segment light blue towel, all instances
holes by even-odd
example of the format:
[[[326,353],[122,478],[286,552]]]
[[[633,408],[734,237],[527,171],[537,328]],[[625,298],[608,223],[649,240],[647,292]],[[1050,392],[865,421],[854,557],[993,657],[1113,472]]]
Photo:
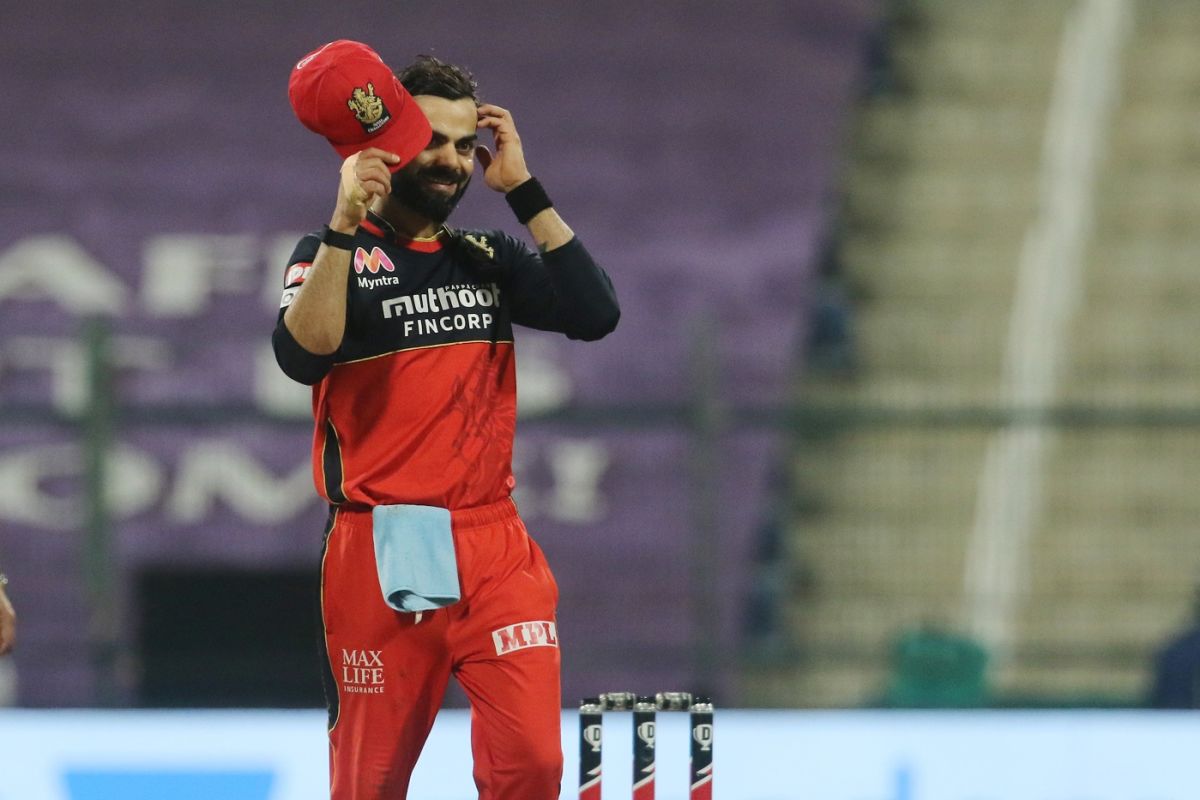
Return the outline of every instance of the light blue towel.
[[[373,533],[377,569],[384,600],[393,609],[405,612],[422,612],[451,605],[461,598],[449,509],[429,506],[398,504],[373,507]]]

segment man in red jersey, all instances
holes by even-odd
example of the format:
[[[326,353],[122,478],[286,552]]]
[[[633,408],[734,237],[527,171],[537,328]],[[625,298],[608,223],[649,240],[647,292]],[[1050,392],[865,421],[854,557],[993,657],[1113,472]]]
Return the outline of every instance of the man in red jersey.
[[[528,535],[512,501],[511,455],[516,416],[513,323],[587,340],[599,339],[614,329],[620,313],[611,283],[555,209],[528,167],[511,113],[476,100],[476,84],[467,71],[425,56],[395,76],[369,47],[345,40],[327,44],[296,64],[289,87],[293,107],[303,124],[325,135],[345,159],[329,226],[301,240],[287,266],[281,311],[272,344],[286,374],[313,387],[315,427],[313,466],[317,491],[332,504],[322,567],[322,611],[329,670],[331,796],[336,800],[401,799],[452,674],[471,700],[474,774],[480,797],[489,800],[550,800],[559,796],[562,767],[556,583],[540,550]],[[445,224],[473,174],[477,158],[487,187],[502,193],[538,247],[536,251],[498,230],[460,231]],[[495,152],[476,143],[479,131],[490,131]]]

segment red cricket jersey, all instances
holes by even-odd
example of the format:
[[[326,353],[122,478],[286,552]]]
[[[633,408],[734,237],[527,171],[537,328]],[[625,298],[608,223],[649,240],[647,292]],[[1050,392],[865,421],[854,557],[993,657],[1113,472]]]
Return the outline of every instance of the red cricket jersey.
[[[346,334],[324,377],[313,386],[314,439],[313,468],[317,491],[331,503],[370,506],[400,502],[455,509],[488,505],[509,496],[514,485],[511,462],[516,420],[516,387],[513,322],[582,339],[600,338],[615,326],[619,312],[609,279],[576,240],[541,257],[519,241],[499,231],[446,232],[436,242],[412,241],[397,236],[372,214],[357,231],[348,280]],[[317,252],[320,239],[314,234],[302,239],[287,265],[283,310],[297,293]]]

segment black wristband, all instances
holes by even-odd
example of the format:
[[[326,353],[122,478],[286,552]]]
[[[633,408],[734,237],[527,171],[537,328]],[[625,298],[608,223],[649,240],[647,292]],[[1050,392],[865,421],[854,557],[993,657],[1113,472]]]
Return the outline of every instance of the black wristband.
[[[354,235],[334,231],[327,225],[322,228],[321,242],[330,247],[349,251],[354,249],[354,245],[355,239]]]
[[[536,177],[532,177],[505,194],[505,199],[521,224],[525,224],[540,212],[554,205]]]

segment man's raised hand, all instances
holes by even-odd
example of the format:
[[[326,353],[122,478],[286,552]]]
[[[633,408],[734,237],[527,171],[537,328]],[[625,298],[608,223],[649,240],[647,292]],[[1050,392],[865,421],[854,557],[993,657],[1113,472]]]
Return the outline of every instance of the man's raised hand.
[[[399,163],[399,156],[376,148],[368,148],[347,158],[341,166],[339,192],[336,210],[331,228],[349,233],[361,223],[372,200],[377,196],[387,196],[391,190],[391,173],[389,166]]]
[[[526,166],[522,145],[510,112],[493,104],[483,104],[478,107],[477,129],[491,129],[496,149],[495,155],[486,147],[481,145],[476,148],[476,154],[484,171],[485,184],[494,190],[506,193],[530,178],[531,174]]]

